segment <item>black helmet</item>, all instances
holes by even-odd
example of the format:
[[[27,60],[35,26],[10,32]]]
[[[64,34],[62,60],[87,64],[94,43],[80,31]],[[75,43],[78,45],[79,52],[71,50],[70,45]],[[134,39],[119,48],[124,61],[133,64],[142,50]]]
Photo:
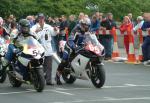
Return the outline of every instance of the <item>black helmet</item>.
[[[20,32],[24,34],[28,34],[30,31],[30,22],[26,19],[21,19],[19,22],[19,28]]]

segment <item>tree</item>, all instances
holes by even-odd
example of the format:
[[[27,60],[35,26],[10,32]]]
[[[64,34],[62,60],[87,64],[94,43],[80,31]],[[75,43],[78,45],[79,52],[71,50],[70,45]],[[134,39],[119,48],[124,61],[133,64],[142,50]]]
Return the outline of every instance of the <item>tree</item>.
[[[88,13],[86,14],[91,14],[96,11],[99,11],[104,13],[111,12],[114,14],[115,18],[119,18],[122,16],[128,15],[126,14],[130,12],[135,16],[141,15],[141,12],[149,12],[150,10],[150,5],[149,0],[144,0],[144,3],[143,0],[1,0],[0,7],[0,16],[5,17],[6,17],[11,14],[17,15],[15,16],[18,17],[18,18],[33,14],[34,15],[40,12],[42,12],[46,14],[47,15],[54,16],[67,15],[74,14],[78,15],[81,12]],[[91,4],[89,3],[93,4],[93,7],[87,8],[87,4]]]

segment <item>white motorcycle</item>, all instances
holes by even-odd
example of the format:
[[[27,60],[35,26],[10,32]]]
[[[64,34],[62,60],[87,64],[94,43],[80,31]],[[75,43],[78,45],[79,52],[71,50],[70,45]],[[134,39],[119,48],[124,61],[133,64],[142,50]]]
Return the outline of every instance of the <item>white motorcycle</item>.
[[[86,34],[85,35],[85,39],[84,43],[82,47],[75,50],[75,53],[72,53],[70,56],[68,65],[67,65],[62,73],[63,80],[67,83],[70,84],[74,83],[76,79],[91,80],[93,84],[96,88],[100,88],[104,85],[105,81],[105,71],[103,67],[105,65],[102,63],[104,58],[105,53],[104,48],[99,42],[95,34],[88,33]]]
[[[22,83],[24,83],[33,84],[36,91],[38,92],[42,92],[45,86],[45,81],[43,69],[43,65],[44,53],[44,49],[40,43],[35,39],[31,36],[27,37],[22,41],[19,43],[22,45],[23,49],[18,51],[16,48],[15,53],[15,55],[12,62],[8,65],[8,69],[9,68],[7,71],[9,79],[10,82],[13,87],[20,87]]]

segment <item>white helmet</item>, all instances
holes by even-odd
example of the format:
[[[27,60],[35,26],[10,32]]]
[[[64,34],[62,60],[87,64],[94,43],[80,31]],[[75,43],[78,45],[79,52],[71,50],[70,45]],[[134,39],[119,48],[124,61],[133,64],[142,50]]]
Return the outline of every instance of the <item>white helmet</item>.
[[[4,18],[0,17],[0,26],[3,25],[3,19]]]

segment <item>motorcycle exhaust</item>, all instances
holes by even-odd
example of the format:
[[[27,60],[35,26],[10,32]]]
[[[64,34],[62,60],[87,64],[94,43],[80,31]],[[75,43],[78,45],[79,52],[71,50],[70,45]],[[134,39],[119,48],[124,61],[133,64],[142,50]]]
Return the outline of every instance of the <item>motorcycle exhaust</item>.
[[[28,81],[23,80],[23,78],[19,73],[15,72],[15,75],[13,71],[8,71],[8,73],[7,71],[8,75],[12,76],[12,77],[21,82],[27,84],[32,84]]]

